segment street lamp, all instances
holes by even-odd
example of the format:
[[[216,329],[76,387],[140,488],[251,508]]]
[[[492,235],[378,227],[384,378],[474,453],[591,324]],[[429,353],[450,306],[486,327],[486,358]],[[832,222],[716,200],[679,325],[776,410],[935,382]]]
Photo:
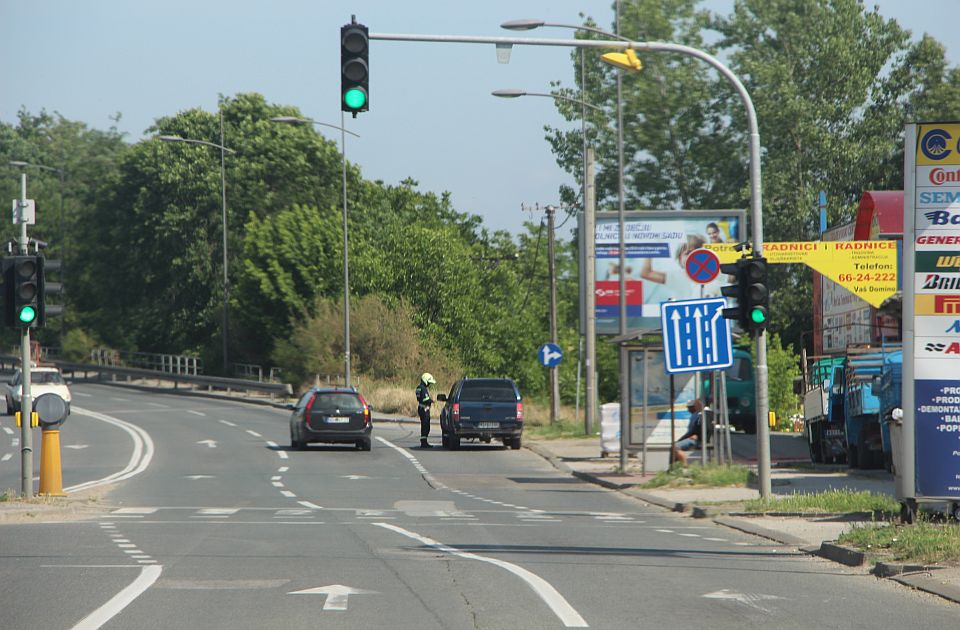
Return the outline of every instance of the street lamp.
[[[344,126],[345,118],[341,111],[341,126],[321,122],[308,118],[289,116],[271,117],[272,122],[297,125],[310,124],[341,130],[342,177],[343,246],[344,296],[344,387],[351,387],[351,369],[349,304],[350,292],[349,288],[348,225],[347,185],[347,161],[345,151],[345,133],[360,138],[358,134],[346,130]]]
[[[588,175],[588,145],[585,126],[585,115],[581,115],[581,131],[583,142],[583,181],[584,227],[587,234],[582,235],[585,252],[585,267],[584,274],[586,301],[584,334],[586,341],[587,368],[586,373],[586,396],[585,433],[590,434],[596,424],[597,395],[595,363],[596,359],[595,340],[595,300],[594,235],[595,228],[593,203],[588,200],[587,189],[591,186]],[[581,104],[582,114],[587,107],[602,113],[604,108],[589,103],[582,99],[575,99],[558,94],[531,92],[518,89],[500,89],[492,92],[493,96],[504,98],[517,98],[523,96],[539,96]],[[553,387],[557,382],[554,374],[550,393],[554,394]],[[555,330],[555,319],[552,323]],[[555,344],[557,339],[551,339]]]
[[[237,152],[224,146],[223,115],[221,110],[220,117],[220,144],[200,140],[188,139],[173,135],[159,135],[157,139],[166,142],[170,142],[202,145],[220,150],[221,161],[220,165],[221,183],[223,250],[223,343],[222,349],[223,357],[223,368],[225,373],[229,373],[228,366],[228,358],[229,318],[228,314],[229,294],[228,255],[228,233],[225,176],[225,153],[235,153]]]

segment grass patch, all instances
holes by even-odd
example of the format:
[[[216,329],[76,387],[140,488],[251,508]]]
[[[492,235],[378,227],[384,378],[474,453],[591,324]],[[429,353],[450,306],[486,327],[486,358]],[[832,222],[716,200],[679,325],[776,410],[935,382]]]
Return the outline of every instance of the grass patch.
[[[659,472],[649,481],[642,485],[647,488],[666,487],[708,486],[720,487],[735,486],[742,486],[746,484],[751,473],[746,466],[738,465],[729,465],[709,464],[705,466],[696,465],[692,466],[679,464],[675,464],[670,470]]]
[[[904,525],[894,524],[887,527],[858,526],[838,537],[838,543],[856,548],[862,551],[892,559],[896,562],[926,564],[946,563],[957,564],[960,560],[960,527],[955,523],[933,522],[919,514],[917,522],[912,525]]]
[[[0,492],[0,502],[8,502],[16,498],[17,498],[18,494],[11,489],[7,489]]]
[[[748,512],[764,513],[769,512],[792,512],[816,514],[825,513],[879,512],[896,513],[899,509],[899,504],[890,496],[863,491],[854,491],[842,489],[835,489],[813,494],[794,494],[781,497],[749,500],[744,503],[744,510]]]

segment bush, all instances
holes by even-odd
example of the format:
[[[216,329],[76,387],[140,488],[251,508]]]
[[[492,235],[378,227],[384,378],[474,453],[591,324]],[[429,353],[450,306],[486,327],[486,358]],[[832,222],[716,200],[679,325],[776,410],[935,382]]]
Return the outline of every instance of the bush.
[[[91,351],[100,345],[98,341],[91,335],[84,330],[77,328],[68,330],[64,336],[62,352],[64,360],[78,362],[85,362],[89,361]]]

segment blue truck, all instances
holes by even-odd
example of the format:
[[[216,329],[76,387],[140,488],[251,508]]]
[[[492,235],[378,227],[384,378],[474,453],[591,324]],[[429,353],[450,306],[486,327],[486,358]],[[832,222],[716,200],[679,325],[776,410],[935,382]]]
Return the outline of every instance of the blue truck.
[[[886,344],[881,346],[850,346],[844,356],[818,358],[812,363],[805,376],[804,401],[805,431],[812,461],[818,463],[847,463],[850,468],[878,468],[891,465],[892,455],[887,420],[894,407],[883,406],[900,390],[902,354],[899,344]]]

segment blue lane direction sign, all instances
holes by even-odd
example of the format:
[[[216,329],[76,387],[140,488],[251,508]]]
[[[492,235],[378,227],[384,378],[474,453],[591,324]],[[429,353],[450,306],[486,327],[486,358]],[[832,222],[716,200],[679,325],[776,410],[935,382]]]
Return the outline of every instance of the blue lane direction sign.
[[[720,269],[720,263],[717,254],[713,251],[701,248],[690,253],[686,260],[685,267],[688,277],[695,282],[702,284],[706,284],[711,282],[719,275]]]
[[[551,368],[559,365],[563,358],[563,351],[558,345],[551,343],[546,343],[541,345],[538,351],[538,358],[541,365],[545,367]]]
[[[728,320],[722,316],[722,311],[726,306],[725,298],[720,297],[664,302],[660,303],[666,373],[673,373],[721,369],[732,366],[733,361],[732,338]]]

